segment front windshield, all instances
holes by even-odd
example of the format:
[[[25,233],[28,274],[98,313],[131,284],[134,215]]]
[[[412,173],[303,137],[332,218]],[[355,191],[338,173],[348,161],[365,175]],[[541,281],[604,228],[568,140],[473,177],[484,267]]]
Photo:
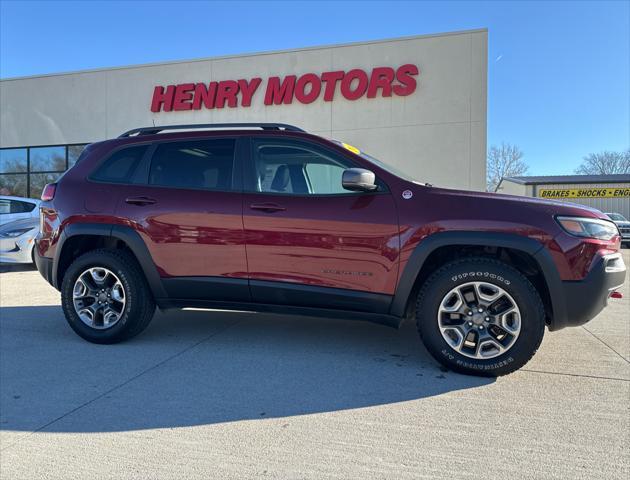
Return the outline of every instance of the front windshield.
[[[367,160],[375,165],[391,174],[408,181],[417,183],[421,183],[407,174],[401,171],[389,164],[387,164],[359,149],[349,144],[335,140],[331,140],[336,144]]]
[[[614,221],[627,221],[625,217],[622,215],[618,213],[609,213],[608,216]]]

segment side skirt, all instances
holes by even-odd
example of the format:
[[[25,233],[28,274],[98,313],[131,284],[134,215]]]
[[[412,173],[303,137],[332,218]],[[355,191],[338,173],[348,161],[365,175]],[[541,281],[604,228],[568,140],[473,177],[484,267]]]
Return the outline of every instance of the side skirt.
[[[210,277],[169,277],[161,280],[165,295],[156,298],[156,302],[161,309],[182,308],[220,309],[227,310],[274,313],[355,320],[363,320],[390,326],[397,328],[403,319],[389,314],[389,309],[392,299],[391,295],[345,289],[279,282],[250,280],[242,278]]]
[[[283,315],[295,315],[313,317],[349,320],[367,321],[395,328],[398,328],[402,322],[402,318],[384,314],[332,309],[286,305],[271,304],[244,302],[232,302],[167,298],[169,299],[156,299],[157,306],[162,310],[193,308],[198,309],[239,311],[280,314]]]

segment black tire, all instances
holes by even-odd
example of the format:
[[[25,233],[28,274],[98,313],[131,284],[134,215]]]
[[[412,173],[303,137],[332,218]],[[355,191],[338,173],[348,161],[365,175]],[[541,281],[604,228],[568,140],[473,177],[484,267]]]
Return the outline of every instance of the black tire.
[[[62,307],[66,318],[71,328],[84,339],[90,342],[100,344],[114,344],[131,338],[143,331],[149,324],[153,317],[155,310],[155,303],[146,280],[135,258],[126,251],[118,250],[101,249],[88,252],[77,258],[69,267],[64,276],[61,289]],[[73,302],[73,289],[78,276],[87,269],[93,267],[103,267],[108,269],[118,277],[124,288],[126,303],[120,319],[111,327],[104,329],[93,328],[83,322],[75,310]]]
[[[453,371],[481,376],[499,376],[511,373],[525,365],[535,354],[543,338],[545,326],[545,310],[539,294],[530,281],[514,268],[498,260],[481,257],[474,257],[454,261],[444,265],[430,276],[419,292],[416,305],[416,318],[418,331],[425,346],[436,360]],[[487,359],[479,359],[466,356],[451,347],[443,337],[438,326],[438,312],[443,298],[455,287],[473,281],[481,281],[493,284],[503,289],[513,298],[521,312],[521,328],[520,332],[510,349],[498,356]]]

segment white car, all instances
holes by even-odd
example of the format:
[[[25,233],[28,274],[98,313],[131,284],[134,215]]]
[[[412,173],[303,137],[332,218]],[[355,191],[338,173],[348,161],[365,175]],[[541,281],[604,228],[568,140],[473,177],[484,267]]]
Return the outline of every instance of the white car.
[[[40,201],[35,199],[9,196],[0,196],[0,226],[17,220],[26,219],[39,218],[39,208]]]
[[[33,263],[34,259],[33,254],[34,242],[39,230],[39,218],[30,217],[25,219],[16,220],[0,226],[0,263]]]

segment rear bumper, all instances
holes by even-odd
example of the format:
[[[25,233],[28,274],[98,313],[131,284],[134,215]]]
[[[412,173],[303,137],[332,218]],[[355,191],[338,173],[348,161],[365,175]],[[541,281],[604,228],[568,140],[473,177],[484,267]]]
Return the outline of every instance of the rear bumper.
[[[565,327],[583,325],[595,317],[606,307],[611,293],[623,285],[626,275],[626,268],[620,253],[602,256],[597,262],[583,281],[561,281],[560,299],[564,304],[564,315],[555,315],[549,330],[558,330]]]
[[[53,281],[53,273],[52,275],[53,267],[53,259],[51,258],[41,256],[38,252],[37,246],[34,249],[34,257],[35,263],[39,272],[46,280],[51,285],[56,288]]]

